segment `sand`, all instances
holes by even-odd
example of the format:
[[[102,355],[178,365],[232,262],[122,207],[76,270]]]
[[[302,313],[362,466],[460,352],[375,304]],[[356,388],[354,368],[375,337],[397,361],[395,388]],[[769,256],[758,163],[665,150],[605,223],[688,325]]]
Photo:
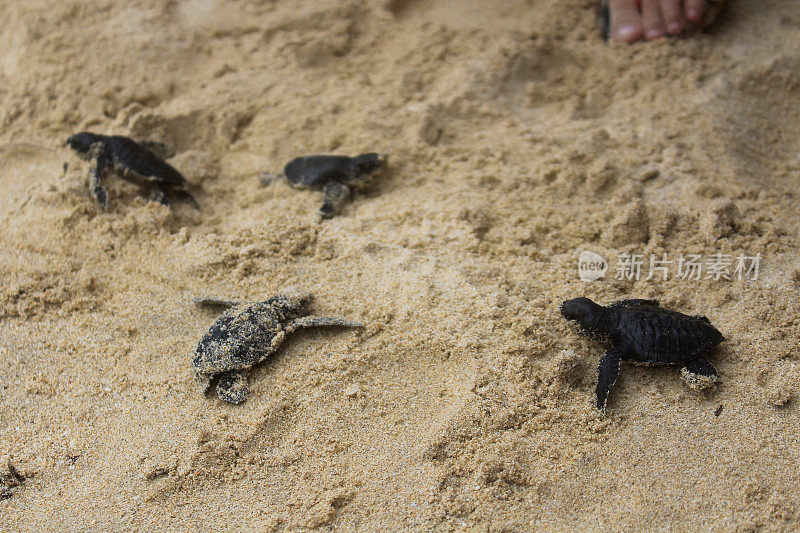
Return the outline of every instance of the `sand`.
[[[798,415],[800,300],[797,185],[800,179],[800,18],[795,0],[733,1],[711,33],[638,46],[606,45],[597,36],[591,0],[371,0],[52,2],[1,2],[4,26],[0,33],[0,269],[0,490],[0,531],[294,531],[308,528],[369,531],[684,530],[790,531],[800,529],[800,419]],[[724,382],[698,394],[681,381],[679,368],[624,365],[604,416],[592,406],[597,361],[605,349],[559,316],[560,302],[583,294],[604,303],[628,297],[657,298],[672,309],[707,316],[729,339],[710,355]],[[190,354],[216,316],[191,304],[195,295],[261,300],[292,284],[315,293],[315,312],[366,322],[364,331],[314,329],[293,334],[274,358],[252,370],[250,399],[236,407],[200,393],[190,369]],[[202,209],[180,202],[168,210],[130,182],[108,178],[110,208],[103,212],[87,190],[88,165],[62,145],[68,135],[86,129],[170,143],[177,152],[170,162],[186,175]],[[258,183],[259,172],[278,172],[291,157],[317,153],[356,154],[367,150],[389,153],[389,167],[334,220],[317,222],[320,193]],[[622,254],[762,256],[758,279],[615,279]],[[578,278],[577,255],[589,249],[612,262],[605,278],[587,284]]]

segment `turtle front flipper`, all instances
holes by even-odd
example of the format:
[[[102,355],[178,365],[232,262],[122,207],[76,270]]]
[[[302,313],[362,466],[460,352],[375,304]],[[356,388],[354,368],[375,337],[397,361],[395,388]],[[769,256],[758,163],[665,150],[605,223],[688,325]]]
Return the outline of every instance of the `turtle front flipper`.
[[[108,207],[107,194],[106,190],[102,187],[101,182],[110,160],[103,154],[97,156],[95,164],[90,171],[90,187],[92,192],[105,210]]]
[[[217,389],[218,397],[222,400],[230,403],[237,404],[242,403],[249,395],[250,391],[247,382],[247,376],[245,372],[241,371],[231,371],[222,373],[217,384]]]
[[[608,306],[610,308],[621,308],[635,306],[644,306],[659,307],[661,303],[657,300],[647,299],[627,299],[619,301],[613,303]]]
[[[598,369],[599,376],[596,391],[596,404],[598,409],[604,413],[609,392],[611,388],[616,382],[620,372],[622,357],[622,351],[617,349],[610,349],[603,357],[600,362]]]
[[[323,189],[323,203],[319,211],[319,216],[324,220],[331,219],[340,212],[342,207],[350,192],[348,186],[337,181],[333,181],[326,183]]]
[[[224,299],[213,297],[197,297],[192,300],[196,305],[201,306],[219,306],[229,308],[235,306],[239,304],[239,302]]]
[[[682,370],[680,374],[689,387],[695,390],[701,390],[710,386],[719,381],[718,374],[714,366],[706,358],[701,358],[688,363]]]
[[[195,378],[202,390],[203,394],[206,394],[211,386],[211,376],[198,372],[195,373]]]
[[[365,327],[364,324],[346,319],[337,317],[329,317],[307,316],[291,321],[285,328],[285,332],[289,333],[303,327],[320,327],[333,326],[359,328]]]

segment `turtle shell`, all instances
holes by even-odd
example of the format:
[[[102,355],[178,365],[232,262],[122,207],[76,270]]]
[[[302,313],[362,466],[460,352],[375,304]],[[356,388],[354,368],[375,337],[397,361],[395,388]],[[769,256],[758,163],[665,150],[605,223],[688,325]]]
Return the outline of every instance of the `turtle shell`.
[[[185,185],[186,180],[177,170],[151,151],[138,143],[124,136],[109,136],[106,141],[107,145],[106,149],[110,150],[114,165],[123,171],[132,174],[145,181],[155,182],[164,185],[180,186]]]
[[[697,359],[724,340],[723,335],[704,317],[696,317],[657,307],[645,305],[635,305],[614,310],[617,314],[616,327],[610,332],[617,346],[620,342],[630,347],[627,359],[645,362],[671,364],[685,364]]]
[[[242,370],[249,369],[269,354],[272,340],[282,329],[281,321],[273,308],[263,303],[236,305],[222,313],[198,343],[192,362],[196,374],[214,375],[231,370]]]
[[[298,157],[290,161],[284,168],[284,173],[288,181],[292,184],[299,187],[320,188],[330,181],[339,181],[347,177],[351,170],[351,158],[346,156],[324,155]]]

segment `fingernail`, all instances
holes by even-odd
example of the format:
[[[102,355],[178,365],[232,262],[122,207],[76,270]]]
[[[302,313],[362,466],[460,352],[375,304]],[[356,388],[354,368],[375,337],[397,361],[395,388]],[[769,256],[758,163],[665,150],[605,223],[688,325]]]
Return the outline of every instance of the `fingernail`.
[[[647,40],[654,40],[660,38],[664,35],[662,30],[654,29],[647,31],[646,36]]]
[[[690,8],[687,12],[687,18],[695,22],[700,19],[701,15],[701,14],[699,10],[695,8]]]

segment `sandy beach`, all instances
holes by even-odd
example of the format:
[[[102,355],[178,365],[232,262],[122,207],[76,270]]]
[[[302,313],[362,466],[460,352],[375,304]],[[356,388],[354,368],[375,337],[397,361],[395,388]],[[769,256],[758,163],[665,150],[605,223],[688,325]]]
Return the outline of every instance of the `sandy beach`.
[[[236,0],[30,1],[0,1],[0,228],[0,531],[795,531],[800,529],[800,246],[800,12],[796,0],[732,1],[712,29],[699,36],[630,46],[603,42],[595,24],[595,2],[587,0]],[[625,298],[655,298],[671,310],[708,317],[727,339],[709,355],[723,381],[700,393],[686,386],[677,367],[624,365],[604,415],[592,403],[603,344],[582,335],[558,313],[561,302],[581,295],[605,304]],[[199,390],[191,366],[191,354],[217,315],[191,303],[198,295],[261,301],[290,285],[315,293],[314,313],[361,321],[366,329],[304,329],[289,336],[275,356],[250,371],[250,399],[233,406]],[[200,206],[151,202],[147,190],[109,174],[109,208],[103,211],[87,186],[90,165],[64,145],[68,136],[83,130],[167,143]],[[284,179],[262,186],[260,173],[277,173],[296,155],[388,153],[388,166],[333,219],[319,222],[320,192],[291,188]],[[605,276],[589,283],[579,278],[578,257],[587,250],[609,260]],[[680,275],[678,260],[699,256],[706,269],[696,278]],[[739,259],[758,258],[758,272],[735,270]],[[726,275],[714,276],[709,263],[729,259]],[[641,257],[641,275],[622,267]],[[673,261],[654,273],[650,258]]]

